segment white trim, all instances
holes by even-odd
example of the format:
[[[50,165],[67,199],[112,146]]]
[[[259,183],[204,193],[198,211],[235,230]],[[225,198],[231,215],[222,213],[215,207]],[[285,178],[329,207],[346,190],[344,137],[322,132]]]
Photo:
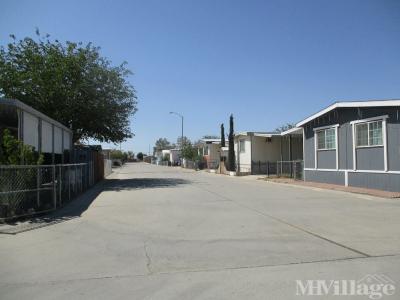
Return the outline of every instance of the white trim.
[[[348,171],[345,171],[345,185],[347,188],[348,184]]]
[[[388,162],[387,153],[388,155],[387,146],[387,123],[386,118],[382,120],[382,135],[384,150],[384,169],[386,173],[388,170]]]
[[[338,139],[338,126],[335,126],[335,146],[336,150],[335,148],[336,154],[336,169],[339,169],[339,156]]]
[[[388,156],[387,145],[387,123],[386,119],[388,118],[388,115],[384,115],[382,116],[374,117],[360,120],[356,120],[351,122],[350,123],[352,127],[353,155],[353,171],[357,171],[357,167],[356,158],[357,160],[356,149],[359,148],[384,147],[384,171],[382,172],[389,172],[388,169],[388,161],[387,154]],[[375,145],[361,146],[357,146],[356,134],[357,134],[356,126],[361,123],[364,123],[373,122],[376,121],[382,121],[382,135],[383,145]],[[369,125],[368,127],[368,143],[369,141]]]
[[[354,124],[351,124],[352,128],[352,142],[353,162],[353,170],[355,170],[357,169],[357,165],[356,160],[357,159],[356,154],[356,139],[355,128]]]
[[[302,133],[303,141],[302,145],[303,151],[303,166],[305,166],[305,129],[306,128],[302,127]],[[305,174],[303,174],[303,181],[306,181]]]
[[[382,174],[400,174],[400,171],[393,171],[375,170],[360,170],[342,169],[322,169],[308,168],[304,168],[305,171],[313,171],[332,172],[340,172],[359,173],[363,173]]]
[[[380,148],[384,147],[384,144],[380,144],[382,145],[370,145],[360,146],[356,146],[357,149],[368,148]]]
[[[301,134],[300,129],[301,131],[302,127],[294,127],[292,128],[291,128],[287,130],[280,133],[281,137],[282,136],[289,134],[299,134],[299,135]]]
[[[325,131],[329,129],[335,129],[335,148],[321,148],[320,150],[318,147],[318,140],[317,143],[317,151],[324,151],[335,150],[336,152],[337,146],[337,142],[336,144],[337,138],[337,128],[339,125],[337,124],[335,125],[329,126],[325,126],[314,129],[314,131],[318,138],[318,133],[322,131]],[[325,135],[325,147],[326,147],[326,133]]]
[[[387,115],[383,115],[381,116],[373,117],[364,119],[351,121],[350,124],[366,123],[369,122],[380,120],[384,120],[390,117]]]
[[[313,128],[314,131],[318,131],[326,129],[335,128],[339,127],[339,124],[332,124],[334,125],[330,125],[319,127]]]
[[[337,102],[318,112],[303,120],[296,124],[297,128],[305,124],[314,119],[323,115],[328,112],[337,108],[341,108],[364,107],[381,107],[400,106],[400,100],[383,100],[363,101],[341,102]]]
[[[317,133],[318,132],[314,131],[314,159],[315,161],[314,166],[315,164],[315,169],[319,168],[318,167],[318,154],[317,147],[318,149],[317,144]]]
[[[384,147],[383,136],[383,124],[384,120],[386,123],[386,119],[385,118],[381,119],[375,119],[375,118],[372,120],[365,121],[353,123],[352,125],[354,124],[356,136],[356,148],[360,148],[377,147]],[[376,145],[370,145],[370,125],[368,124],[379,122],[379,121],[382,122],[382,144]],[[367,125],[367,141],[368,145],[357,145],[357,139],[358,129],[357,127],[361,125]]]

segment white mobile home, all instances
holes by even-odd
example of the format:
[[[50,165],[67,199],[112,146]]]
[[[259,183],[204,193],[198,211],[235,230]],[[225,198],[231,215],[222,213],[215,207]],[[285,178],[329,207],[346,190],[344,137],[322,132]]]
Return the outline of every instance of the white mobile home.
[[[285,161],[300,160],[303,158],[302,143],[302,132],[296,129],[296,130],[287,131],[282,133],[276,132],[242,132],[235,134],[235,154],[237,170],[238,174],[264,174],[268,172],[267,168],[269,164],[275,164],[279,161]]]
[[[205,138],[200,140],[200,146],[198,149],[198,154],[202,156],[206,160],[208,167],[213,168],[218,166],[221,158],[222,153],[221,152],[221,141],[222,140],[218,139]]]
[[[72,131],[65,126],[18,100],[0,98],[0,138],[4,129],[8,129],[25,144],[33,146],[35,150],[44,155],[46,163],[61,163],[66,161],[65,155],[69,153],[72,148]]]

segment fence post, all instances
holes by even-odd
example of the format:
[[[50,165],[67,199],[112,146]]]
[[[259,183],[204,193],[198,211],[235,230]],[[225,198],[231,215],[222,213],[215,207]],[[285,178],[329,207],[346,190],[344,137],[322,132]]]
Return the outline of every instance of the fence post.
[[[71,167],[72,166],[68,165],[68,198],[70,202],[71,199]]]
[[[57,202],[56,185],[56,173],[55,175],[56,169],[54,164],[52,167],[52,175],[53,191],[53,197],[54,209],[58,208],[57,207]]]
[[[83,165],[80,165],[80,191],[82,194],[83,190]]]
[[[292,179],[293,175],[293,162],[292,160],[289,164],[290,168],[290,176]]]
[[[62,205],[62,167],[60,164],[59,169],[59,201],[61,207]]]
[[[37,168],[37,178],[36,182],[37,186],[37,205],[39,209],[40,207],[40,183],[41,179],[40,181],[41,173],[40,175],[41,170],[39,165]]]
[[[296,163],[297,162],[293,161],[293,168],[294,178],[296,181]]]
[[[267,173],[267,177],[269,177],[269,161],[266,162]]]

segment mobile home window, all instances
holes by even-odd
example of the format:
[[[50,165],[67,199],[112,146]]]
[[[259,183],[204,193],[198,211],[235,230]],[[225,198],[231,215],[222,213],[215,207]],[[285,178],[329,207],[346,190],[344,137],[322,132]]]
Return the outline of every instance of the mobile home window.
[[[364,146],[383,146],[383,142],[382,121],[372,121],[374,122],[369,122],[357,124],[356,127],[356,134],[357,146],[363,147]]]
[[[209,155],[209,150],[207,144],[203,149],[203,155],[206,155],[204,156]]]
[[[245,140],[240,140],[239,143],[239,149],[241,153],[245,152]]]
[[[331,150],[336,148],[336,130],[333,128],[329,128],[327,129],[319,130],[317,133],[318,148],[316,149],[321,150]]]

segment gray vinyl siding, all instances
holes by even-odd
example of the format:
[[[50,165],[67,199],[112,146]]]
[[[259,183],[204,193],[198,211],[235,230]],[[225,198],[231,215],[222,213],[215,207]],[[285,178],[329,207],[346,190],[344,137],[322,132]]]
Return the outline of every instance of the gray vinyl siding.
[[[323,183],[333,184],[340,185],[344,185],[345,183],[345,177],[344,172],[336,171],[320,171],[316,170],[308,171],[310,170],[305,170],[305,180],[308,181]]]
[[[367,147],[363,148],[356,148],[356,164],[357,170],[384,170],[384,147]]]
[[[371,173],[359,173],[351,172],[353,169],[353,138],[351,121],[364,119],[386,115],[388,115],[387,124],[387,149],[388,171],[400,171],[400,107],[375,107],[373,108],[342,108],[334,110],[304,125],[305,138],[304,141],[304,166],[311,169],[315,167],[314,128],[339,124],[338,131],[339,169],[344,170],[349,170],[348,177],[348,182],[349,186],[353,186],[386,190],[400,192],[400,175],[396,174],[381,173],[377,174]],[[384,147],[371,147],[369,148],[356,148],[357,170],[363,170],[380,171],[384,170]],[[305,172],[305,181],[312,181],[336,184],[345,184],[343,171],[332,171],[326,172],[315,170],[309,170]],[[325,169],[336,169],[335,151],[328,151],[333,153],[331,154],[324,153],[325,151],[318,151],[318,168]]]
[[[348,182],[349,186],[384,190],[394,192],[400,192],[400,174],[375,173],[354,173],[348,172]]]
[[[338,133],[339,163],[339,169],[352,169],[353,167],[353,163],[352,140],[352,127],[349,123],[345,123],[341,125],[340,125],[338,129]]]
[[[306,127],[305,131],[304,148],[304,167],[307,168],[313,168],[315,167],[314,156],[315,155],[314,150],[314,133],[312,129],[307,129]]]
[[[336,150],[323,150],[321,151],[317,151],[318,167],[318,168],[323,169],[336,169]]]
[[[392,171],[400,171],[400,123],[390,123],[390,121],[387,125],[388,139],[388,169]]]

